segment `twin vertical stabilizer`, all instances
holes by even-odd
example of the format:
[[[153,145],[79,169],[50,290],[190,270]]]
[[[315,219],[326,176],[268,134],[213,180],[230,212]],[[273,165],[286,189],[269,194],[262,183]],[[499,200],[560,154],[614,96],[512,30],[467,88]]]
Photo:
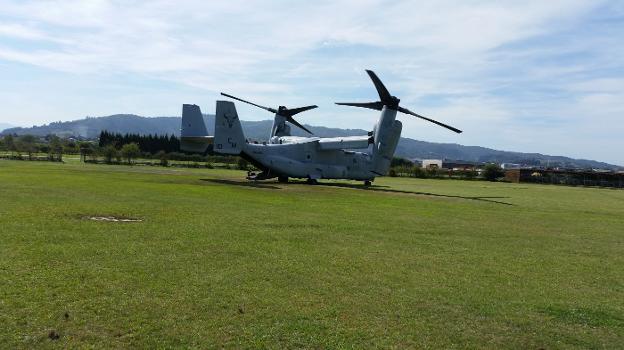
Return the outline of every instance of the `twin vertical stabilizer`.
[[[209,147],[213,142],[213,137],[208,135],[204,120],[199,105],[183,104],[182,117],[181,138],[180,149],[187,152],[199,153],[203,154],[207,152]]]
[[[215,121],[215,136],[208,136],[207,130],[199,105],[183,104],[182,117],[181,140],[180,147],[182,151],[205,154],[208,150],[210,145],[214,144],[214,151],[218,153],[235,155],[240,154],[245,140],[240,121],[233,103],[228,101],[217,101]]]
[[[241,153],[245,142],[245,139],[242,128],[234,103],[229,101],[217,101],[215,124],[215,139],[214,150],[219,153],[237,155]]]

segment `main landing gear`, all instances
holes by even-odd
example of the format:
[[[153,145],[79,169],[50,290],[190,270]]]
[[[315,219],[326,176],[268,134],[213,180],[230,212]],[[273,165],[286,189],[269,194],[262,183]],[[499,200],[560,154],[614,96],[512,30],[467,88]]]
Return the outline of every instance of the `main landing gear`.
[[[263,171],[261,172],[248,171],[247,178],[249,180],[254,181],[258,181],[265,180],[275,177],[273,176],[272,176],[268,173]]]

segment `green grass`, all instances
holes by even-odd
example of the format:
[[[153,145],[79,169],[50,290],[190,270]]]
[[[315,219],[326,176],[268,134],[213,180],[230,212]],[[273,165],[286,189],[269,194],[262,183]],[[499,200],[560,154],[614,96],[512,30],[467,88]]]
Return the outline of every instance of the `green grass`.
[[[324,180],[325,185],[311,186],[301,183],[248,185],[241,171],[93,165],[16,161],[0,161],[0,343],[2,348],[35,348],[129,347],[152,348],[495,348],[620,348],[624,342],[624,190],[461,181],[379,178],[371,190],[360,189],[356,182]],[[83,218],[92,215],[119,215],[144,219],[138,223],[95,222]],[[60,334],[57,340],[48,339],[52,330]]]

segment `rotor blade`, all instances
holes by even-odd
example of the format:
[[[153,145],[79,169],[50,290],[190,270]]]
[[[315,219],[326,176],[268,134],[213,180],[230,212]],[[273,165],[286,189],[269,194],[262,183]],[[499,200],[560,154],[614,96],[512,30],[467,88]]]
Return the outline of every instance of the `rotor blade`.
[[[280,115],[282,115],[286,117],[291,117],[299,113],[309,110],[314,109],[319,107],[316,105],[310,105],[312,106],[298,107],[300,108],[289,109],[280,112]]]
[[[373,82],[378,93],[381,101],[387,104],[391,103],[392,99],[392,96],[376,74],[371,70],[366,70],[366,71]]]
[[[289,122],[302,129],[311,134],[313,134],[312,132],[299,123],[294,119],[290,116],[286,117]]]
[[[349,106],[366,108],[376,110],[382,110],[384,103],[379,101],[378,102],[358,103],[336,103],[334,104]]]
[[[231,95],[225,93],[221,93],[221,95],[240,101],[257,107],[268,111],[273,113],[277,113],[277,110],[276,110],[272,108],[263,106],[244,100]]]
[[[451,130],[457,133],[462,133],[462,131],[458,129],[453,127],[437,121],[417,114],[407,109],[402,107],[398,107],[398,111],[415,116],[433,123]]]

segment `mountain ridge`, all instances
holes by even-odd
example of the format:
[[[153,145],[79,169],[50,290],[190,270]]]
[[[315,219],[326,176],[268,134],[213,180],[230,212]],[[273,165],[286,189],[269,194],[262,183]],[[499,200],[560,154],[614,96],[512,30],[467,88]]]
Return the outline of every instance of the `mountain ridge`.
[[[396,156],[412,159],[447,159],[477,162],[518,163],[533,165],[554,165],[577,168],[598,168],[616,170],[624,169],[622,166],[594,160],[578,159],[562,156],[555,156],[538,153],[529,153],[497,150],[479,146],[467,146],[454,143],[438,143],[423,141],[402,137],[396,151]],[[65,122],[56,122],[28,128],[24,127],[16,127],[5,129],[0,134],[30,134],[38,136],[44,136],[50,134],[69,137],[97,138],[102,129],[110,132],[148,134],[173,134],[179,136],[180,122],[181,117],[145,117],[129,114],[117,114],[103,117],[91,117]],[[258,140],[267,140],[272,123],[271,119],[260,121],[241,121],[246,137]],[[331,128],[305,124],[315,135],[321,137],[365,135],[368,130]],[[209,134],[214,135],[214,115],[204,115]],[[308,134],[293,126],[293,135],[304,136]]]
[[[3,130],[11,128],[14,128],[15,126],[11,124],[5,123],[0,122],[0,132],[1,134]]]

